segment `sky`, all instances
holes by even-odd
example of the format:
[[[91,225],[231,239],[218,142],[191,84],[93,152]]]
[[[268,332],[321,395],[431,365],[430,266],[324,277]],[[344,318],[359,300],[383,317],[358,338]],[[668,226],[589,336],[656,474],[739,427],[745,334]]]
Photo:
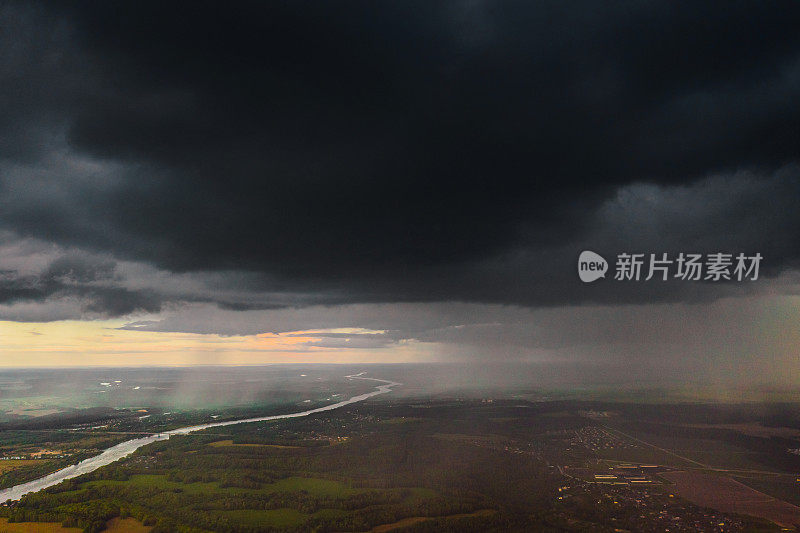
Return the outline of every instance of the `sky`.
[[[522,361],[629,366],[644,376],[704,379],[741,384],[796,386],[800,378],[797,348],[800,282],[800,4],[793,1],[532,2],[528,1],[394,2],[198,2],[185,6],[160,2],[11,2],[0,6],[0,366],[151,365],[441,361],[477,365]],[[756,280],[614,280],[615,262],[621,253],[762,255]],[[577,256],[588,249],[609,261],[606,278],[584,284],[577,276]]]

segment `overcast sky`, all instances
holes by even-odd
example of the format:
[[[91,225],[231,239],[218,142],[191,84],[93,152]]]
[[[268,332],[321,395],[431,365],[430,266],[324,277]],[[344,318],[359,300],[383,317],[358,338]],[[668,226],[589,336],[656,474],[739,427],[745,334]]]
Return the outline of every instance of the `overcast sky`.
[[[381,2],[365,1],[166,4],[162,2],[1,2],[0,11],[0,344],[7,365],[451,360],[483,363],[506,360],[625,362],[657,375],[664,368],[755,381],[797,383],[798,277],[800,246],[800,4],[796,2],[533,2],[529,1]],[[620,253],[761,253],[758,281],[614,281],[614,261]],[[611,263],[607,278],[586,285],[576,275],[580,251],[595,250]]]

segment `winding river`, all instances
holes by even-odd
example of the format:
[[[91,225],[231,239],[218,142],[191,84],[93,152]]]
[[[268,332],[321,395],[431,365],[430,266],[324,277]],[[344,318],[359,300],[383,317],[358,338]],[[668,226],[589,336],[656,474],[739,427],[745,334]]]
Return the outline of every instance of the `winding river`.
[[[303,417],[316,413],[333,410],[341,407],[363,401],[374,396],[391,392],[392,387],[401,385],[400,383],[374,378],[362,377],[363,373],[347,376],[345,378],[367,380],[385,383],[378,385],[374,391],[352,397],[344,401],[305,411],[286,414],[217,422],[180,428],[141,438],[132,439],[121,443],[107,449],[98,455],[87,459],[32,481],[5,489],[0,490],[0,502],[20,499],[23,495],[41,490],[77,476],[88,473],[127,456],[140,447],[158,441],[167,439],[173,435],[184,435],[198,430],[244,423]]]

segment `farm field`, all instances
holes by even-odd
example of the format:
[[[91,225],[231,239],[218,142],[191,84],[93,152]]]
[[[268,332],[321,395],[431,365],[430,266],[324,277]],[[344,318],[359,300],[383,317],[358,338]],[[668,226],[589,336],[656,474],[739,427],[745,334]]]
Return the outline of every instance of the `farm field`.
[[[739,482],[728,477],[713,475],[695,471],[675,471],[662,474],[662,476],[675,483],[674,490],[677,494],[699,505],[716,509],[725,512],[743,514],[764,518],[784,527],[790,528],[800,523],[800,508],[753,489]]]

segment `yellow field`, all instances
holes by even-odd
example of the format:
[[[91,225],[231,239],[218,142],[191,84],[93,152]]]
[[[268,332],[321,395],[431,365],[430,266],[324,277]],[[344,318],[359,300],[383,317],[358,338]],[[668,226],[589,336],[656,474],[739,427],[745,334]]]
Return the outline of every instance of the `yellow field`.
[[[63,533],[67,532],[72,533],[81,533],[82,529],[78,528],[63,528],[60,523],[31,522],[15,523],[8,523],[6,518],[0,518],[0,530],[6,533]]]
[[[0,474],[24,466],[35,463],[39,462],[41,461],[30,459],[20,459],[16,460],[13,459],[9,460],[0,460]]]

